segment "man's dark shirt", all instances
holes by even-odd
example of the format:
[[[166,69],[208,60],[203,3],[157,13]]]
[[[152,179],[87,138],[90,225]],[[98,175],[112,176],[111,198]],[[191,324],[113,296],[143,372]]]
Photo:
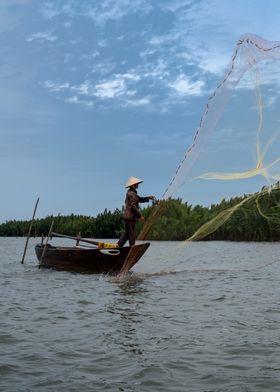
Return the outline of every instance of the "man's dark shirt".
[[[139,209],[139,203],[148,202],[149,202],[149,198],[147,197],[142,197],[138,196],[137,191],[134,187],[130,187],[127,192],[125,201],[124,218],[124,219],[129,220],[135,221],[139,219],[141,217],[141,213]]]

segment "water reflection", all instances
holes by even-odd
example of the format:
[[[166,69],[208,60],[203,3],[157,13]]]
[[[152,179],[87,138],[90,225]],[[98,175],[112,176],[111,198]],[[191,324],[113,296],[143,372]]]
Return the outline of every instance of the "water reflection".
[[[117,284],[113,302],[108,306],[107,310],[112,313],[119,315],[116,331],[116,337],[117,343],[123,351],[133,353],[140,357],[143,356],[143,352],[139,342],[139,335],[143,326],[143,317],[141,313],[141,306],[144,302],[144,298],[148,290],[144,287],[145,283],[143,279],[134,274],[133,273]]]

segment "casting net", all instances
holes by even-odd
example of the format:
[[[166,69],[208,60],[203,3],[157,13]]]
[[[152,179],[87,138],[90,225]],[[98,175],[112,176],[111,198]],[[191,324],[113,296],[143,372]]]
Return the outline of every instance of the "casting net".
[[[280,42],[271,42],[252,34],[246,34],[240,38],[236,45],[232,58],[223,78],[208,99],[191,144],[186,151],[163,195],[163,201],[177,194],[183,194],[187,200],[198,200],[201,194],[208,205],[241,193],[247,195],[242,201],[224,211],[200,227],[188,240],[195,240],[202,239],[219,228],[241,207],[245,207],[247,203],[254,201],[259,214],[267,219],[280,220],[272,211],[264,212],[261,200],[266,193],[279,190],[280,170],[280,125],[278,113],[280,74]],[[145,238],[145,227],[142,234],[141,238]],[[147,226],[152,226],[152,222],[147,222]],[[157,214],[162,211],[162,205]],[[153,221],[156,213],[151,217]]]
[[[163,200],[171,197],[184,182],[193,178],[225,180],[234,180],[247,179],[261,174],[269,184],[279,180],[279,158],[277,154],[276,141],[279,137],[279,126],[277,109],[278,91],[280,79],[279,65],[280,55],[280,43],[267,41],[255,35],[247,34],[240,38],[237,44],[229,66],[222,80],[208,99],[206,107],[192,141],[163,195]],[[200,172],[206,168],[220,169],[220,172]],[[225,172],[224,167],[230,171]],[[197,163],[195,169],[193,163]]]
[[[241,36],[234,49],[230,63],[221,80],[207,100],[205,109],[202,114],[199,123],[192,140],[167,187],[159,204],[154,209],[138,238],[142,240],[146,238],[157,219],[163,212],[167,200],[172,197],[180,197],[197,204],[200,200],[209,205],[236,195],[245,194],[240,202],[223,210],[219,214],[203,225],[187,240],[190,241],[202,239],[214,232],[226,222],[240,207],[245,208],[247,203],[255,202],[258,213],[263,217],[269,220],[279,221],[279,217],[264,206],[262,201],[265,194],[279,190],[280,170],[280,122],[278,113],[280,77],[280,42],[271,42],[252,34],[246,34]]]

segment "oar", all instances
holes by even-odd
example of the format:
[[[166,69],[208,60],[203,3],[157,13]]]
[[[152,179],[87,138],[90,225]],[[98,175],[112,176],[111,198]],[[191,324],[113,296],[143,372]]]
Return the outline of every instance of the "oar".
[[[75,237],[66,235],[53,232],[52,231],[52,236],[57,237],[72,239],[77,241],[78,240],[81,242],[83,242],[95,245],[100,249],[105,248],[115,248],[119,247],[115,244],[112,244],[101,242],[85,239],[79,237]]]
[[[29,230],[26,241],[23,255],[21,262],[22,265],[24,262],[25,257],[30,236],[36,212],[39,200],[39,196],[36,202],[32,218],[29,228]]]

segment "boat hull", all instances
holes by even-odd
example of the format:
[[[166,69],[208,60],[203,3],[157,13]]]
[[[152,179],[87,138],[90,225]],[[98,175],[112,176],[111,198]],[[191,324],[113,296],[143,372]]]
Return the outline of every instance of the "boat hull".
[[[41,267],[50,268],[63,271],[100,274],[104,273],[114,274],[119,273],[121,269],[131,248],[131,247],[101,249],[93,248],[84,249],[77,247],[66,247],[52,246],[48,244],[44,252],[44,245],[36,244],[35,249],[36,255]],[[150,243],[144,243],[133,246],[138,250],[135,253],[135,260],[133,260],[132,266],[138,262],[150,245]],[[43,259],[42,257],[43,251],[44,253]]]

